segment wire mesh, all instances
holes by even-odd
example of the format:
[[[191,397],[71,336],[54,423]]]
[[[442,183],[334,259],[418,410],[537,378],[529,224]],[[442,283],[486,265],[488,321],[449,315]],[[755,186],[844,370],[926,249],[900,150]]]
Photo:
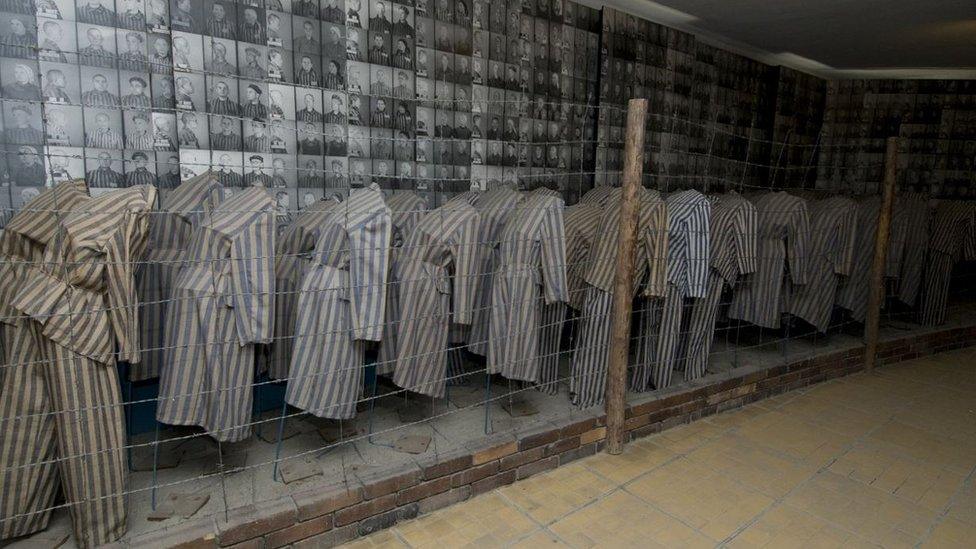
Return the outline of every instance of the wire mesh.
[[[837,115],[850,102],[835,97],[839,84],[772,67],[701,44],[692,36],[609,9],[599,11],[569,2],[460,3],[294,2],[289,5],[181,1],[77,4],[56,1],[3,4],[11,14],[0,57],[6,155],[0,270],[8,283],[0,293],[1,475],[9,484],[0,503],[0,532],[6,538],[42,529],[52,512],[69,512],[78,544],[93,545],[122,536],[126,516],[137,531],[165,493],[211,493],[200,514],[215,515],[324,480],[362,476],[391,464],[465,448],[491,432],[525,433],[563,415],[601,413],[618,195],[606,189],[619,185],[627,98],[650,98],[643,183],[642,216],[629,365],[632,403],[704,378],[718,379],[856,344],[863,320],[878,204],[872,187],[884,167],[877,140],[891,133],[852,134]],[[903,191],[896,207],[886,279],[886,330],[957,321],[971,311],[972,274],[955,264],[976,257],[972,203],[927,200],[948,194],[903,177]],[[311,460],[318,475],[286,484],[282,467]],[[908,140],[903,174],[916,172],[916,141]],[[430,444],[415,458],[401,444],[412,435]],[[70,195],[67,182],[84,178],[82,197]],[[898,130],[928,140],[924,127]],[[958,178],[973,171],[952,161]],[[21,497],[39,485],[36,501]]]

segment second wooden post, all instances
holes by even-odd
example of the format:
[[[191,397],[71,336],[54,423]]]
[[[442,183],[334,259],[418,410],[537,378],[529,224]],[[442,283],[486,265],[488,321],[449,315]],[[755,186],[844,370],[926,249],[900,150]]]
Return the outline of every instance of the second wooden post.
[[[871,274],[867,312],[865,324],[865,345],[864,364],[867,371],[873,370],[877,351],[879,331],[880,313],[884,297],[884,276],[887,257],[891,220],[895,190],[898,141],[897,137],[889,137],[886,144],[886,148],[882,196],[876,233],[876,243]]]
[[[607,451],[611,454],[619,454],[623,451],[626,396],[626,381],[634,280],[634,269],[639,205],[637,198],[637,190],[641,186],[647,99],[631,99],[628,104],[618,236],[618,247],[615,267],[611,319],[611,333],[606,394],[607,436]]]

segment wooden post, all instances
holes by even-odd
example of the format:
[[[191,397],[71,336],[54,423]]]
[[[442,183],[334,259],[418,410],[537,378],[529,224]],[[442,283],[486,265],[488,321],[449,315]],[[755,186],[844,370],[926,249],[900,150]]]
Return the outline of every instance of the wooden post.
[[[889,136],[886,143],[885,166],[881,203],[876,234],[876,244],[871,274],[867,312],[864,337],[865,342],[864,368],[869,372],[873,370],[877,352],[880,312],[884,296],[884,278],[896,179],[898,138]]]
[[[632,307],[637,224],[639,207],[637,193],[641,185],[647,99],[630,99],[628,105],[618,237],[618,245],[614,279],[614,288],[611,317],[611,334],[606,393],[607,437],[607,452],[614,455],[622,453],[623,448],[627,366]]]

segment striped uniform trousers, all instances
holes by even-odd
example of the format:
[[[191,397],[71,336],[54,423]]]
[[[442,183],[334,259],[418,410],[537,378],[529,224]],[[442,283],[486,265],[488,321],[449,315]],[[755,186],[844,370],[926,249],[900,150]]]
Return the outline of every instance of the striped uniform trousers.
[[[498,236],[498,244],[494,260],[495,270],[491,284],[488,356],[488,372],[500,372],[507,379],[538,383],[555,381],[550,371],[543,380],[541,356],[545,356],[542,333],[544,305],[568,302],[566,275],[565,235],[562,211],[564,206],[562,199],[540,194],[528,196],[509,216]]]
[[[391,230],[390,212],[385,203],[380,187],[373,184],[355,191],[324,220],[321,234],[301,286],[291,367],[285,398],[289,404],[319,417],[334,419],[354,418],[362,386],[365,363],[365,345],[367,341],[379,341],[383,332]]]
[[[579,321],[580,331],[572,361],[571,388],[573,403],[582,408],[602,403],[604,397],[607,365],[606,359],[609,347],[609,316],[613,295],[613,274],[618,248],[621,188],[610,189],[597,234],[603,237],[596,239],[590,253],[590,263],[584,277],[587,286],[582,317]],[[639,202],[634,280],[639,281],[645,279],[643,297],[663,297],[666,291],[668,234],[666,205],[657,192],[639,188],[637,198]]]
[[[443,398],[446,386],[448,331],[451,322],[461,325],[471,324],[479,253],[478,232],[480,221],[478,211],[465,201],[450,201],[443,206],[426,214],[408,238],[397,266],[397,275],[400,285],[401,319],[397,336],[397,359],[393,379],[399,387],[437,398]]]
[[[798,285],[787,283],[786,311],[812,325],[820,331],[825,332],[829,324],[840,276],[846,276],[850,274],[854,258],[856,232],[856,203],[848,198],[838,196],[812,202],[809,207],[811,223],[809,278],[806,284]]]
[[[379,345],[376,369],[377,375],[392,375],[395,366],[397,333],[400,321],[400,285],[396,277],[398,258],[405,253],[402,247],[428,210],[428,205],[426,199],[412,191],[395,192],[386,202],[391,211],[392,233],[390,256],[390,270],[387,280],[387,302],[383,335]]]
[[[201,222],[188,248],[187,261],[174,282],[173,299],[166,326],[166,366],[160,376],[159,398],[156,419],[162,423],[177,425],[196,425],[204,428],[210,436],[221,442],[236,442],[249,437],[256,344],[268,344],[273,336],[274,290],[275,203],[268,191],[260,187],[252,187],[235,193]]]
[[[686,341],[685,362],[685,380],[692,380],[703,376],[707,369],[711,346],[714,339],[714,328],[724,287],[733,285],[738,277],[755,271],[757,257],[757,221],[756,208],[752,203],[736,193],[709,197],[712,203],[710,225],[710,266],[706,297],[692,301],[689,326]]]
[[[643,339],[643,351],[632,374],[631,386],[638,391],[648,390],[651,385],[659,390],[669,386],[675,368],[686,297],[701,298],[706,296],[709,269],[710,221],[711,203],[705,196],[693,189],[672,194],[666,200],[668,220],[668,264],[667,268],[668,288],[662,305],[658,307],[655,303],[647,303],[645,314],[650,314],[645,327],[657,333],[647,334]]]
[[[186,260],[186,251],[196,227],[224,198],[223,186],[208,172],[182,183],[175,189],[163,195],[162,211],[153,216],[150,225],[149,248],[143,263],[137,271],[136,280],[140,302],[140,339],[143,349],[141,363],[131,365],[129,369],[130,381],[141,381],[158,377],[164,366],[166,341],[165,336],[165,327],[174,281],[179,272],[181,263]]]
[[[756,272],[745,276],[739,283],[729,310],[729,317],[746,321],[765,328],[776,329],[780,327],[784,296],[785,277],[787,273],[794,284],[801,285],[808,282],[810,228],[808,209],[805,200],[783,192],[774,192],[762,195],[753,200],[758,213],[758,259]]]
[[[973,249],[976,245],[976,208],[972,202],[956,201],[943,201],[936,205],[932,217],[928,255],[920,313],[920,320],[923,325],[933,326],[945,323],[947,315],[948,296],[952,269],[956,261],[963,259],[973,259]]]
[[[59,228],[45,250],[43,261],[26,268],[23,285],[11,304],[27,326],[19,342],[32,348],[34,353],[18,355],[32,360],[33,367],[11,372],[4,379],[9,384],[0,395],[0,406],[4,419],[0,444],[5,472],[0,507],[4,511],[3,535],[17,535],[44,527],[57,498],[59,483],[71,518],[76,544],[86,548],[113,542],[126,532],[125,494],[127,481],[123,411],[114,357],[130,362],[139,361],[135,290],[132,267],[146,247],[149,210],[157,192],[152,187],[135,187],[79,203],[71,212],[61,216]],[[38,413],[26,422],[12,419]]]
[[[302,212],[293,222],[288,225],[279,237],[276,249],[275,300],[275,318],[274,337],[269,353],[262,356],[260,370],[266,370],[272,379],[288,379],[292,357],[292,350],[295,344],[294,338],[299,292],[308,262],[305,255],[314,251],[323,223],[331,211],[339,204],[338,200],[330,198],[318,201]]]

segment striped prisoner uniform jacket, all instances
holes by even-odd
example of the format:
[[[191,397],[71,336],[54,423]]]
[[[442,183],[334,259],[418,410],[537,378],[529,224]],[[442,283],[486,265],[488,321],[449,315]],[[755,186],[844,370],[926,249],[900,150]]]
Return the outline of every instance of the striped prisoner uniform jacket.
[[[401,316],[397,337],[397,358],[393,379],[399,387],[441,399],[445,392],[447,372],[448,331],[451,323],[466,325],[471,323],[479,261],[480,244],[478,238],[480,216],[477,210],[466,201],[453,200],[425,215],[408,237],[398,260],[396,277],[399,281]]]
[[[564,324],[566,320],[568,308],[568,297],[567,300],[541,303],[541,313],[539,317],[539,334],[540,344],[538,361],[540,372],[540,380],[536,388],[548,394],[557,394],[559,387],[557,380],[560,358],[561,341]],[[528,192],[528,197],[539,196],[546,196],[557,199],[562,200],[562,193],[556,190],[545,187],[538,187]],[[569,265],[567,260],[567,295],[569,295],[568,274]],[[563,212],[563,228],[565,233],[565,206]],[[598,216],[596,223],[600,222]],[[566,247],[568,255],[568,243]]]
[[[606,373],[610,341],[610,312],[612,304],[614,271],[618,247],[620,208],[622,193],[621,188],[613,188],[608,194],[604,211],[597,234],[601,236],[590,251],[590,264],[583,278],[587,285],[580,325],[580,331],[572,361],[572,374],[570,388],[573,403],[582,408],[602,403],[605,395]],[[637,197],[639,205],[634,281],[646,280],[643,290],[643,297],[662,297],[666,294],[668,233],[666,204],[657,192],[639,187]],[[635,283],[635,292],[639,286]]]
[[[757,212],[754,204],[737,193],[709,197],[712,203],[710,222],[710,268],[706,298],[694,300],[691,307],[690,325],[685,345],[685,380],[692,380],[703,376],[707,369],[719,304],[725,285],[734,288],[740,276],[755,272],[757,259]]]
[[[165,327],[174,281],[187,257],[187,250],[197,225],[224,199],[223,186],[208,172],[184,182],[171,191],[164,193],[161,200],[161,209],[152,216],[149,233],[149,246],[144,262],[135,275],[141,305],[140,312],[140,336],[143,347],[142,361],[129,367],[130,381],[139,381],[156,378],[165,367],[164,361],[166,350]]]
[[[564,213],[564,220],[566,239],[568,302],[569,306],[576,311],[581,311],[583,307],[583,296],[585,292],[584,274],[590,263],[590,251],[594,244],[603,211],[602,207],[594,202],[581,202],[566,209]]]
[[[919,193],[904,193],[895,198],[902,203],[905,214],[905,238],[898,276],[897,299],[908,306],[915,306],[918,297],[925,265],[925,252],[928,246],[931,215],[927,197]]]
[[[155,175],[146,168],[138,168],[125,175],[126,185],[128,187],[143,185],[155,186],[157,182]]]
[[[784,296],[784,289],[787,275],[795,285],[807,284],[809,277],[810,224],[807,201],[784,192],[771,192],[753,199],[758,215],[758,252],[757,271],[742,278],[734,295],[729,312],[729,318],[742,320],[767,328],[776,329],[780,327]]]
[[[920,321],[923,325],[932,326],[945,324],[948,308],[948,298],[952,268],[957,261],[964,259],[976,259],[976,203],[960,201],[943,201],[937,204],[932,214],[930,236],[923,292],[920,310]]]
[[[685,298],[706,298],[709,266],[710,226],[711,201],[694,189],[670,194],[666,200],[668,220],[668,239],[667,292],[663,300],[645,300],[642,313],[642,329],[639,358],[631,380],[633,390],[642,391],[652,388],[661,389],[669,387],[677,364],[682,318],[686,313]]]
[[[867,312],[872,264],[875,247],[877,227],[881,204],[881,197],[874,195],[857,200],[857,212],[854,262],[849,276],[842,280],[835,297],[835,304],[849,311],[852,319],[864,323]],[[900,259],[903,255],[900,249],[905,243],[906,228],[902,226],[907,218],[896,196],[896,202],[893,206],[887,258],[885,268],[885,277],[896,277],[900,269]]]
[[[110,168],[100,167],[93,170],[89,171],[86,176],[87,181],[89,188],[120,188],[124,187],[124,176]]]
[[[97,128],[88,133],[86,137],[86,147],[94,148],[113,149],[123,149],[123,140],[121,134],[112,128]]]
[[[332,210],[340,203],[336,200],[328,199],[318,201],[302,212],[287,226],[279,237],[275,253],[276,257],[275,274],[275,318],[274,339],[271,346],[271,354],[263,356],[270,362],[262,367],[272,379],[288,379],[294,341],[294,331],[297,315],[298,292],[305,272],[309,264],[308,254],[313,253],[325,220]]]
[[[830,322],[833,305],[840,277],[845,277],[850,274],[854,260],[855,242],[857,231],[857,204],[849,198],[840,195],[812,202],[809,206],[811,225],[809,279],[805,285],[795,285],[788,282],[786,288],[787,306],[785,311],[808,322],[821,332],[826,332]]]
[[[390,272],[388,276],[386,314],[382,339],[380,343],[377,362],[377,375],[389,375],[393,373],[396,360],[396,341],[400,320],[400,285],[396,277],[397,267],[400,256],[405,253],[403,247],[417,225],[428,211],[428,205],[426,199],[412,191],[395,192],[386,202],[391,211],[392,232],[390,254]]]
[[[502,186],[480,194],[474,206],[480,217],[478,240],[480,247],[475,292],[475,308],[469,336],[451,342],[460,341],[467,342],[469,351],[482,356],[488,356],[488,347],[489,325],[491,313],[490,305],[492,293],[491,286],[497,264],[494,252],[500,244],[499,238],[511,215],[517,210],[524,197],[518,191]],[[491,374],[500,371],[488,369]]]
[[[355,416],[364,378],[366,342],[380,340],[383,331],[391,233],[390,211],[384,201],[382,190],[376,184],[354,191],[323,220],[320,234],[310,258],[300,287],[290,372],[285,395],[286,403],[319,417],[334,419],[348,419]]]
[[[485,290],[491,292],[490,299],[484,301],[489,308],[488,372],[499,372],[504,378],[535,383],[547,388],[556,385],[558,378],[557,361],[544,361],[544,341],[541,334],[544,306],[567,302],[569,297],[566,276],[566,243],[563,219],[563,199],[540,193],[533,193],[513,210],[495,238],[497,242],[493,249],[491,286]],[[551,367],[544,371],[543,364]],[[487,199],[487,193],[479,203]]]
[[[580,204],[594,204],[604,208],[610,199],[614,189],[620,187],[614,187],[607,185],[601,185],[595,187],[584,194],[579,201]]]
[[[5,232],[31,233],[48,241],[41,260],[27,266],[11,303],[26,332],[12,349],[20,357],[31,356],[33,367],[14,369],[4,377],[8,385],[0,394],[0,409],[4,418],[20,417],[27,420],[2,422],[3,488],[0,492],[0,510],[22,516],[2,525],[4,535],[29,533],[45,527],[52,507],[61,500],[71,516],[75,544],[85,549],[117,541],[126,531],[125,493],[127,484],[123,406],[115,361],[139,362],[137,303],[133,272],[145,248],[148,230],[148,213],[157,195],[153,187],[134,187],[92,199],[82,199],[69,211],[68,207],[54,218],[34,212],[22,219],[23,224],[8,224]]]
[[[198,226],[189,244],[186,259],[175,281],[165,329],[165,367],[160,374],[157,420],[164,424],[201,426],[212,437],[223,442],[236,442],[249,437],[256,344],[268,344],[273,336],[275,201],[267,189],[255,187],[236,192],[206,217]]]

